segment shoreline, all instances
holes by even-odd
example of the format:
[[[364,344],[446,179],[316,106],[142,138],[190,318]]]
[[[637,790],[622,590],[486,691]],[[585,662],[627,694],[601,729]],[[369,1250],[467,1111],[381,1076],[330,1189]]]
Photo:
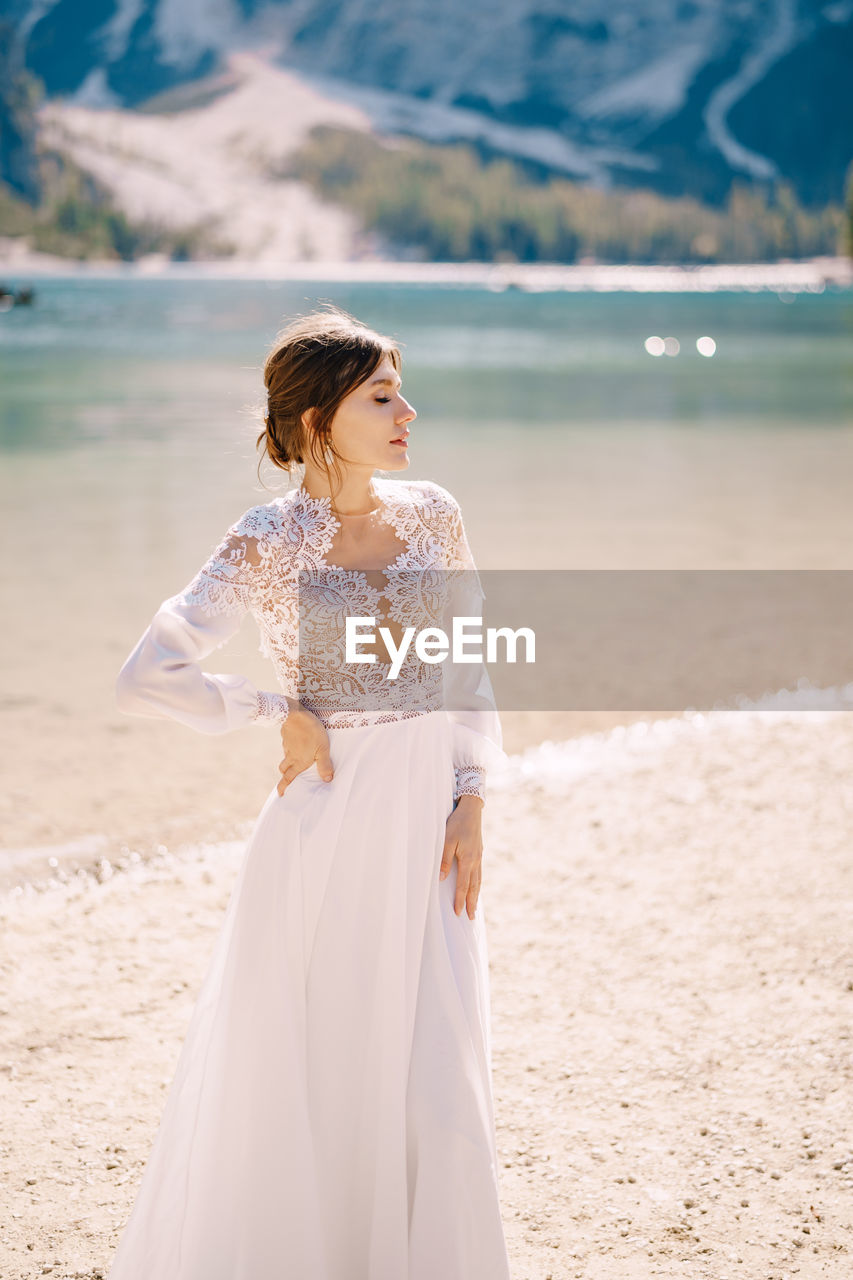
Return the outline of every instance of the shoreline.
[[[500,807],[511,796],[531,788],[545,800],[558,802],[578,783],[602,773],[624,776],[648,768],[661,753],[680,741],[695,742],[713,733],[754,736],[773,726],[831,723],[852,710],[844,705],[800,709],[754,706],[742,709],[720,708],[711,711],[625,715],[607,727],[555,739],[545,736],[508,755],[507,767],[489,781],[492,801]],[[116,874],[144,874],[145,868],[195,862],[215,852],[241,848],[250,838],[256,818],[231,816],[211,826],[199,821],[186,823],[177,814],[141,832],[95,831],[53,843],[0,847],[0,914],[13,903],[78,884],[104,883]]]
[[[97,260],[78,261],[30,251],[0,237],[0,283],[19,277],[109,279],[234,280],[318,281],[342,283],[472,286],[501,291],[513,288],[528,292],[706,292],[729,291],[823,292],[827,287],[853,288],[853,261],[842,257],[776,262],[690,265],[431,262],[372,259],[291,261],[234,259],[175,262],[162,255],[149,255],[132,262]]]

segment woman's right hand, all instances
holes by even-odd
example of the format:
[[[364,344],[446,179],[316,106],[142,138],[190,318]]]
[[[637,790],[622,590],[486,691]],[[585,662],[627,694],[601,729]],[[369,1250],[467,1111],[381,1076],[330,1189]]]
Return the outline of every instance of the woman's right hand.
[[[281,734],[284,757],[278,768],[283,776],[276,787],[280,797],[295,777],[316,762],[320,778],[329,783],[334,775],[330,752],[328,732],[320,719],[293,699],[288,699],[290,706],[288,714],[281,727]]]

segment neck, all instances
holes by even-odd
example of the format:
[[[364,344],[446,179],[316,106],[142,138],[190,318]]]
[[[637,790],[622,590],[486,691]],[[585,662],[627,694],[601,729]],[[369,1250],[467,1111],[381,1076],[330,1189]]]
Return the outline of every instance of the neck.
[[[366,514],[377,507],[378,495],[372,480],[373,468],[363,467],[349,467],[343,473],[340,486],[333,493],[326,473],[317,468],[306,464],[302,487],[309,496],[315,498],[329,498],[333,510],[343,515],[353,515]]]

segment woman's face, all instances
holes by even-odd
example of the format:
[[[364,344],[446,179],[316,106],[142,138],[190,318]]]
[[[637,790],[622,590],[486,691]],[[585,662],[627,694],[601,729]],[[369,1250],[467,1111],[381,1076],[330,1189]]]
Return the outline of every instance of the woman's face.
[[[341,401],[331,423],[331,438],[335,449],[347,462],[385,470],[403,470],[409,465],[407,444],[408,424],[417,416],[415,410],[400,393],[401,380],[390,358],[386,356],[366,380]]]

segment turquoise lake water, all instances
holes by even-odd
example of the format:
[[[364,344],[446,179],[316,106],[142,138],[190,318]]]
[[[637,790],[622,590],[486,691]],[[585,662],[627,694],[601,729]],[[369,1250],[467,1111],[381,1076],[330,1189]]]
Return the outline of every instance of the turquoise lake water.
[[[313,295],[303,284],[228,281],[48,279],[37,282],[37,305],[0,314],[0,447],[6,453],[85,448],[126,440],[173,440],[195,431],[199,422],[236,425],[232,416],[258,390],[263,353],[282,322],[327,298],[404,343],[406,390],[432,431],[484,431],[497,424],[519,427],[672,422],[707,427],[738,419],[785,426],[844,420],[853,400],[853,295],[846,291],[778,296],[774,293],[689,295],[527,293],[402,285],[328,285]],[[678,358],[650,358],[642,346],[648,335],[675,336],[682,346]],[[716,355],[709,360],[696,353],[695,340],[705,334],[717,341]]]
[[[7,539],[21,550],[5,567],[8,588],[26,600],[45,585],[32,575],[37,564],[60,599],[74,600],[109,578],[114,588],[100,597],[103,611],[128,608],[138,615],[183,583],[229,523],[247,507],[288,486],[285,477],[269,468],[256,478],[263,358],[278,329],[291,318],[329,300],[404,344],[403,391],[416,410],[406,476],[433,476],[460,498],[477,558],[484,567],[848,567],[853,561],[853,293],[577,294],[432,286],[159,279],[45,278],[36,281],[36,305],[0,313],[0,489]],[[652,358],[643,346],[650,334],[679,340],[679,356]],[[713,337],[717,354],[707,359],[695,349],[698,337]],[[132,586],[121,568],[133,565]]]
[[[458,494],[488,564],[524,563],[533,546],[550,566],[590,564],[655,543],[660,564],[665,535],[697,566],[700,547],[722,537],[728,522],[742,526],[747,550],[750,518],[763,507],[768,524],[783,522],[793,503],[811,512],[814,537],[847,536],[830,527],[848,505],[853,409],[853,293],[567,294],[427,286],[158,279],[47,278],[36,281],[36,305],[0,313],[0,495],[8,519],[41,508],[47,531],[59,521],[80,552],[97,558],[104,530],[157,553],[164,520],[171,530],[163,549],[177,570],[222,523],[269,493],[256,477],[263,357],[282,323],[329,300],[404,344],[404,393],[416,409],[407,476],[431,475]],[[679,355],[652,358],[643,346],[649,335],[678,339]],[[188,542],[186,502],[206,536]],[[717,353],[706,359],[695,349],[699,337],[713,338]],[[265,481],[275,491],[287,486],[283,476],[266,470]],[[513,537],[505,510],[511,502],[519,518]]]

